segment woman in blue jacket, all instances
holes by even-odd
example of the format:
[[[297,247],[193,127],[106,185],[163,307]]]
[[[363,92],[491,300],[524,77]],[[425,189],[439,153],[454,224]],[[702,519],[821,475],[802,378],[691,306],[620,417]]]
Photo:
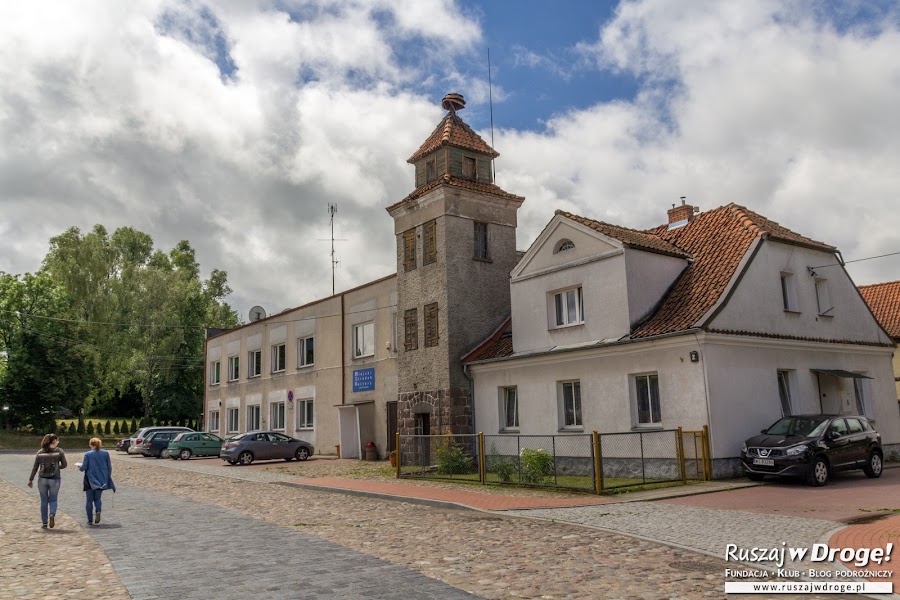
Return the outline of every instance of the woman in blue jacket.
[[[112,469],[110,456],[107,451],[101,449],[102,441],[96,437],[91,439],[89,443],[91,450],[85,453],[83,462],[78,464],[79,469],[85,473],[84,484],[84,489],[86,496],[86,509],[88,525],[99,524],[101,519],[102,502],[101,497],[103,491],[110,488],[114,493],[116,489],[111,476]]]

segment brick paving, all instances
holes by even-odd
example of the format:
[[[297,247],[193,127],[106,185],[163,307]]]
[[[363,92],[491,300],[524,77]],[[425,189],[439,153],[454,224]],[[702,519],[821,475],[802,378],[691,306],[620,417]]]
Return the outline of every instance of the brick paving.
[[[865,577],[870,581],[893,581],[895,592],[900,592],[900,562],[897,558],[900,554],[900,550],[897,549],[900,544],[900,514],[886,518],[882,518],[863,524],[852,525],[832,535],[828,542],[830,548],[887,548],[888,544],[893,544],[890,559],[885,561],[880,565],[874,563],[861,567],[855,565],[852,561],[843,563],[846,568],[854,571],[867,570],[891,571],[892,577]]]
[[[125,512],[124,493],[112,509],[124,533],[169,518],[169,499],[185,501],[197,519],[178,525],[188,531],[196,527],[204,540],[223,549],[215,560],[209,559],[208,569],[221,568],[234,544],[229,524],[250,518],[256,527],[268,526],[287,534],[298,533],[375,558],[388,567],[400,567],[484,598],[629,598],[723,598],[724,569],[733,565],[718,558],[636,537],[624,532],[601,531],[567,523],[507,517],[500,513],[453,510],[276,485],[254,480],[260,474],[275,481],[284,481],[288,473],[274,473],[261,469],[228,468],[228,476],[212,475],[204,471],[223,468],[207,461],[160,461],[124,457],[113,465],[123,492],[139,497],[133,512]],[[143,553],[138,542],[119,553],[131,553],[135,571],[164,572],[178,562]],[[23,459],[0,454],[0,477],[5,478],[28,471]],[[299,556],[297,537],[278,538],[280,544],[269,550],[269,557]],[[635,523],[649,520],[659,525],[657,535],[676,525],[668,514],[659,519],[650,510],[632,517]],[[715,518],[691,522],[694,537],[719,532],[723,527]],[[297,571],[316,568],[316,555],[311,553],[292,563]],[[226,526],[206,527],[202,521],[217,512],[228,516]],[[573,511],[650,504],[640,502],[575,508],[537,510]],[[247,565],[241,572],[259,574],[266,581],[267,561]],[[782,598],[835,598],[840,596],[797,595]],[[98,539],[107,534],[102,528],[89,531]],[[317,470],[311,461],[298,468],[312,472]],[[158,528],[157,538],[166,539],[167,532]],[[80,503],[73,514],[81,515]]]

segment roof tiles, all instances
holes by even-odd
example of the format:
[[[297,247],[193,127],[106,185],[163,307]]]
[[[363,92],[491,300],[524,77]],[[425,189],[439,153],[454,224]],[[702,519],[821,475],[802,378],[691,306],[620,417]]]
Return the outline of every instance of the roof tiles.
[[[397,208],[422,196],[428,192],[440,186],[444,185],[486,193],[507,199],[521,202],[525,198],[507,192],[503,190],[498,186],[494,184],[473,180],[455,177],[445,173],[444,175],[416,189],[403,199],[396,203],[390,206],[385,209],[389,212]]]
[[[439,148],[448,145],[486,154],[494,158],[500,155],[492,148],[454,112],[450,111],[442,120],[431,134],[413,155],[406,161],[412,163]]]
[[[900,339],[900,281],[894,281],[869,285],[859,286],[859,291],[877,319],[893,339]]]

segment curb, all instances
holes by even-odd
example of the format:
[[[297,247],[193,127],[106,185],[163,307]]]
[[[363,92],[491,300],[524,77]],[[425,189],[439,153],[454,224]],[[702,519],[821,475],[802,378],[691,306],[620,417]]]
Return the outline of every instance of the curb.
[[[490,511],[473,507],[460,503],[431,499],[400,496],[376,492],[338,488],[282,481],[283,482],[272,482],[272,484],[298,488],[326,493],[338,493],[357,496],[377,498],[384,500],[410,503],[448,509],[465,510],[488,513],[494,513],[497,511]]]

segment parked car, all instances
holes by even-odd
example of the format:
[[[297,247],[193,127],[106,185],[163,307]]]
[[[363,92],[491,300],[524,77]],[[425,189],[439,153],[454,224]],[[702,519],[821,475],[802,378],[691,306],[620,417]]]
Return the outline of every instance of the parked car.
[[[127,450],[128,454],[144,454],[141,451],[141,447],[149,435],[154,432],[163,430],[181,432],[190,432],[194,430],[185,427],[171,426],[155,426],[153,427],[146,427],[140,429],[132,435],[133,440]]]
[[[784,417],[756,436],[746,440],[741,451],[742,468],[746,476],[752,480],[761,480],[767,475],[803,477],[809,485],[820,486],[826,484],[832,472],[861,468],[869,478],[881,477],[883,467],[883,454],[880,436],[865,417],[844,415],[802,415]]]
[[[158,458],[162,458],[164,453],[167,449],[171,440],[183,432],[170,430],[158,430],[147,434],[138,450],[143,455]]]
[[[121,452],[127,452],[128,447],[132,444],[133,438],[129,437],[127,438],[119,439],[116,443],[115,450]]]
[[[282,459],[289,461],[295,459],[305,462],[314,452],[314,447],[307,442],[295,439],[278,432],[264,431],[256,431],[240,434],[236,434],[227,438],[222,446],[219,456],[231,464],[249,465],[255,460]]]
[[[203,432],[196,432],[190,433],[187,432],[179,434],[172,439],[164,452],[164,456],[168,456],[174,460],[180,459],[187,460],[194,456],[219,456],[221,447],[225,440],[214,434]]]

